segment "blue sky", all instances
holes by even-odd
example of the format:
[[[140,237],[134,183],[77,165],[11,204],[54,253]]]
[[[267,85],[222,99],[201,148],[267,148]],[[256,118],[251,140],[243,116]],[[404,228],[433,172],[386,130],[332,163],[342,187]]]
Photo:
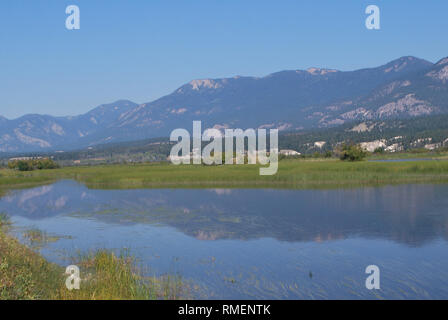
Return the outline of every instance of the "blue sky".
[[[286,69],[305,69],[313,66],[349,70],[380,65],[405,55],[412,55],[435,62],[448,54],[448,42],[445,37],[448,30],[448,2],[439,0],[425,1],[393,0],[346,0],[342,1],[326,0],[287,1],[211,0],[172,1],[168,0],[38,0],[1,0],[0,8],[0,114],[11,119],[27,113],[38,113],[56,115],[74,115],[83,113],[100,104],[127,98],[138,103],[148,102],[170,93],[191,79],[228,77],[238,75],[260,76]],[[381,30],[375,31],[365,29],[365,8],[370,4],[377,4],[381,10]],[[81,30],[68,31],[65,27],[65,7],[72,4],[78,5],[81,12]]]

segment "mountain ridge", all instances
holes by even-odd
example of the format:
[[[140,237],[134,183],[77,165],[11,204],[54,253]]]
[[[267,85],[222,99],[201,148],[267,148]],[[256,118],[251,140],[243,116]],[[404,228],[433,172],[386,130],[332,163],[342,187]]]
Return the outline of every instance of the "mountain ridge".
[[[63,117],[54,117],[46,115],[27,115],[11,120],[0,116],[0,152],[37,151],[51,149],[65,150],[110,142],[127,141],[166,136],[175,128],[190,128],[193,120],[203,120],[204,126],[220,128],[278,128],[282,130],[334,126],[350,121],[415,116],[448,112],[448,106],[445,102],[448,97],[448,58],[442,58],[436,64],[411,56],[405,56],[380,66],[349,71],[312,67],[305,70],[284,70],[261,77],[236,76],[228,78],[206,79],[195,79],[181,86],[169,94],[148,103],[138,104],[128,100],[120,100],[99,106],[82,115]]]

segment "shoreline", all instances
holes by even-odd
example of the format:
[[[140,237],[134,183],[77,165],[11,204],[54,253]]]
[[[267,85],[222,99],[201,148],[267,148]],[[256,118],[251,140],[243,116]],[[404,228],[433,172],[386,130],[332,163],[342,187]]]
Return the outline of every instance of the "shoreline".
[[[157,300],[161,299],[176,300],[186,295],[188,289],[179,276],[149,277],[142,276],[133,257],[125,254],[117,255],[113,252],[102,249],[88,253],[78,259],[75,263],[82,271],[81,284],[79,290],[67,290],[65,283],[68,276],[65,272],[65,268],[49,261],[40,254],[8,233],[11,224],[5,216],[0,216],[0,300]]]

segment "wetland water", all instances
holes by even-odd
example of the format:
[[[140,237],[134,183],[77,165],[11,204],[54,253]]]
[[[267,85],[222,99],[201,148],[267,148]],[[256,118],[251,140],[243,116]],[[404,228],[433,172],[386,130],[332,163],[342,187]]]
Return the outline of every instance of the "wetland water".
[[[30,189],[13,191],[0,199],[0,211],[10,215],[15,226],[13,233],[22,241],[27,242],[21,235],[26,229],[37,228],[52,236],[60,236],[59,240],[49,242],[39,249],[46,258],[63,266],[70,264],[70,258],[78,253],[100,248],[107,248],[119,252],[125,249],[137,258],[142,269],[149,275],[178,274],[191,284],[193,297],[207,299],[255,299],[370,298],[423,298],[448,299],[448,185],[410,185],[331,190],[212,189],[150,189],[128,190],[92,190],[74,181],[61,181],[54,184]],[[365,267],[372,264],[379,265],[381,272],[381,289],[369,291],[365,287]]]

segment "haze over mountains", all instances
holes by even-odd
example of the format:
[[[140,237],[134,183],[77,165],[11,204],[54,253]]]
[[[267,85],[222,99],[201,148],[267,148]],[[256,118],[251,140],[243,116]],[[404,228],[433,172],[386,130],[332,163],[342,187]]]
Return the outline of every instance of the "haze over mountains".
[[[414,57],[403,57],[380,67],[346,72],[329,69],[312,68],[305,70],[282,71],[263,77],[235,77],[231,78],[194,80],[182,86],[170,94],[152,102],[140,104],[125,100],[102,105],[85,114],[73,117],[57,117],[33,114],[10,120],[0,116],[0,152],[19,152],[75,149],[103,143],[135,140],[147,138],[166,136],[175,128],[185,128],[191,131],[192,120],[202,120],[205,127],[228,128],[277,128],[284,130],[333,126],[356,120],[374,120],[415,117],[425,115],[448,113],[448,57],[434,64]]]

